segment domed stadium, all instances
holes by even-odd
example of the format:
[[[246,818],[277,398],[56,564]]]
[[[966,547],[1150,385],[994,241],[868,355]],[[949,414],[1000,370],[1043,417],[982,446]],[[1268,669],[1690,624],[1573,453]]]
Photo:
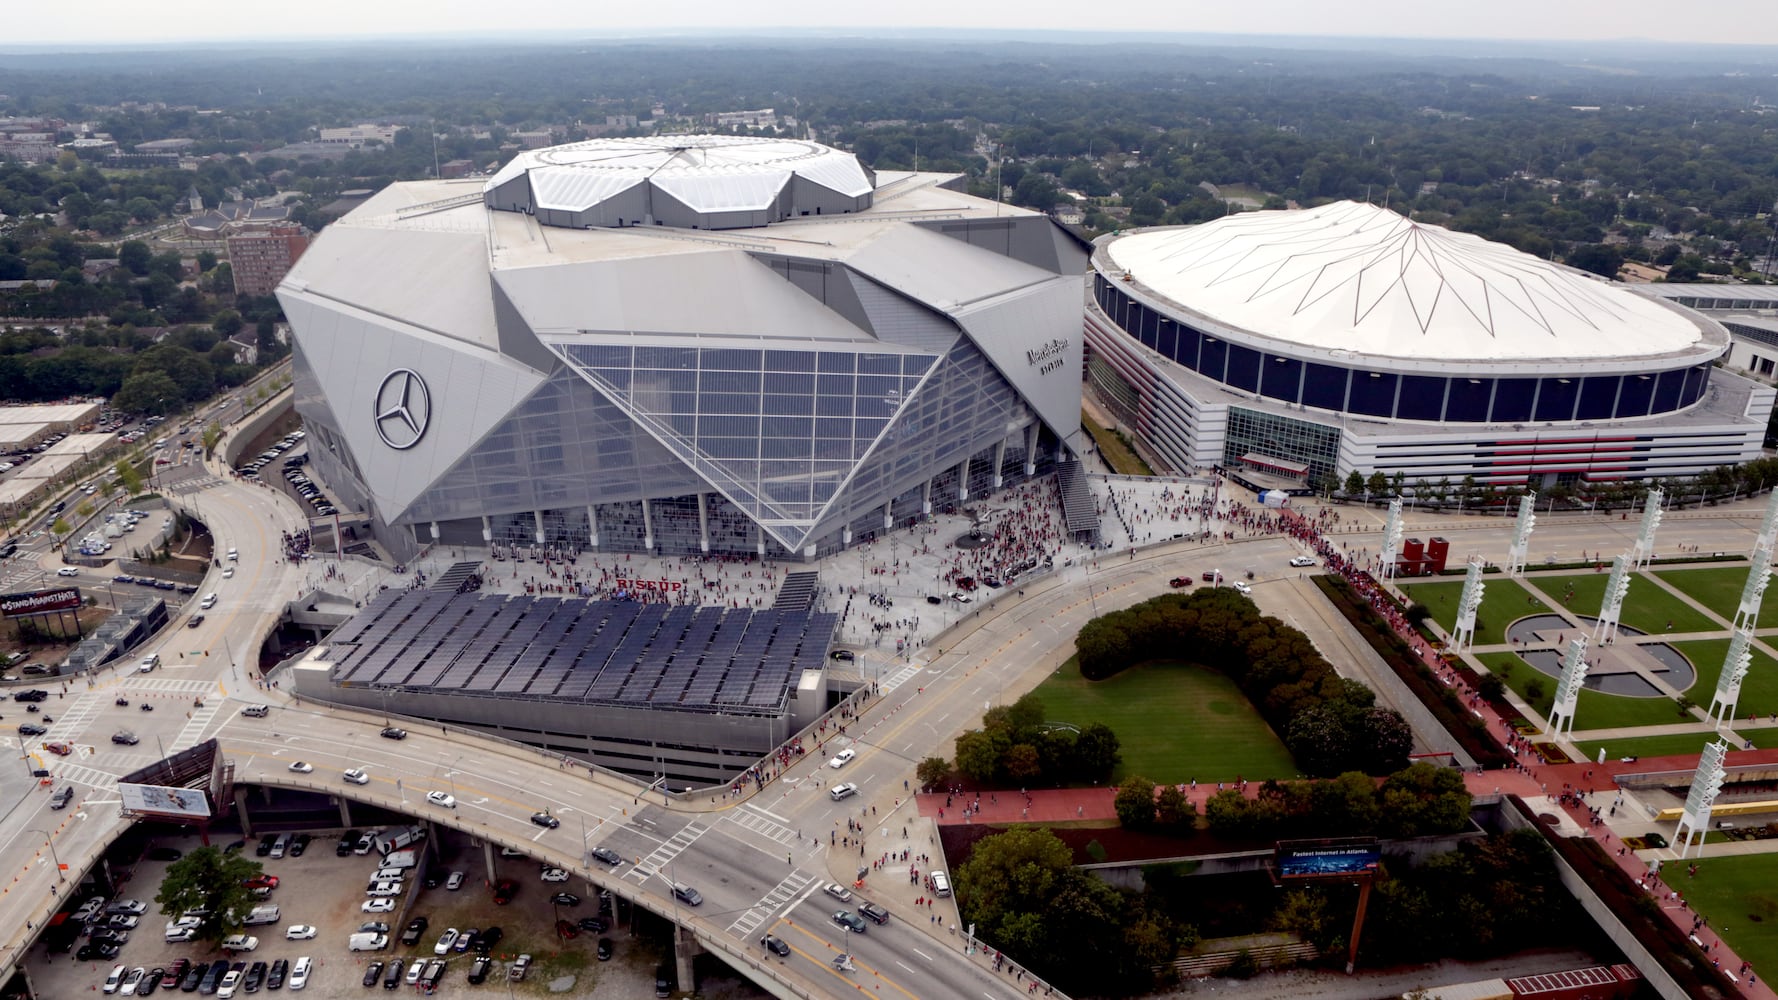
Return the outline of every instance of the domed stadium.
[[[1089,391],[1137,439],[1152,462],[1170,470],[1220,466],[1261,487],[1308,491],[1329,475],[1378,472],[1431,482],[1473,475],[1479,482],[1543,487],[1690,474],[1758,455],[1774,390],[1714,367],[1731,342],[1721,324],[1693,311],[1478,237],[1416,222],[1379,206],[1342,201],[1312,209],[1238,214],[1197,226],[1141,230],[1101,237],[1093,251],[1086,328]]]

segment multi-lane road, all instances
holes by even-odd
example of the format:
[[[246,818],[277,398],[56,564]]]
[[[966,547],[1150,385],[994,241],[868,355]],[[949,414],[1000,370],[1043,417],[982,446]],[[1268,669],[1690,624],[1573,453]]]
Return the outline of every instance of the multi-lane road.
[[[1017,698],[1063,661],[1077,629],[1094,614],[1164,592],[1169,577],[1222,565],[1258,567],[1255,596],[1264,609],[1286,615],[1304,598],[1284,560],[1298,549],[1282,537],[1211,546],[1180,545],[1106,557],[1095,567],[1075,566],[1000,595],[947,632],[930,663],[889,676],[886,691],[850,727],[851,735],[806,758],[753,798],[662,802],[625,783],[571,769],[523,747],[418,725],[404,742],[381,739],[381,717],[293,702],[256,689],[245,659],[301,583],[301,569],[279,558],[279,531],[300,526],[300,513],[288,498],[261,487],[224,481],[194,496],[220,547],[236,546],[241,558],[233,580],[214,569],[201,592],[216,591],[220,601],[199,628],[185,629],[182,615],[151,648],[161,651],[164,667],[150,675],[117,673],[50,699],[60,714],[50,736],[80,745],[79,756],[55,763],[58,785],[73,780],[82,798],[66,812],[49,811],[47,789],[28,793],[0,818],[0,870],[14,877],[0,912],[7,970],[62,886],[45,844],[75,873],[122,828],[113,782],[163,748],[170,752],[216,735],[236,765],[236,781],[308,788],[391,806],[523,849],[677,919],[702,944],[779,996],[841,996],[866,983],[875,993],[1014,999],[1024,991],[964,952],[948,925],[917,916],[848,936],[830,918],[842,905],[821,892],[829,881],[848,882],[861,856],[833,843],[853,820],[864,826],[864,859],[901,848],[938,853],[900,835],[911,824],[905,784],[919,758],[946,753],[955,734],[977,722],[985,707]],[[1546,517],[1532,546],[1535,554],[1621,551],[1635,535],[1634,521]],[[1746,546],[1760,510],[1670,516],[1662,540],[1727,551]],[[1506,525],[1495,519],[1443,518],[1418,526],[1411,534],[1448,534],[1456,557],[1474,550],[1498,562],[1504,557]],[[790,957],[769,956],[756,942],[770,932],[791,945]],[[143,741],[136,747],[111,748],[109,734],[127,724]],[[696,908],[674,900],[671,883],[691,884],[704,898]],[[250,700],[276,704],[268,719],[242,718],[237,709]],[[841,771],[826,767],[826,758],[847,744],[859,755]],[[546,807],[563,822],[555,831],[531,825],[529,815]],[[858,784],[860,795],[835,803],[828,791],[840,779]],[[609,847],[625,859],[614,868],[588,858],[593,847]],[[370,785],[347,785],[339,775],[348,766],[366,769]],[[424,802],[431,789],[455,794],[453,810]],[[155,700],[153,713],[115,705],[118,697]],[[835,970],[829,960],[843,948],[853,956],[854,970]],[[287,770],[297,758],[316,766],[310,775]]]

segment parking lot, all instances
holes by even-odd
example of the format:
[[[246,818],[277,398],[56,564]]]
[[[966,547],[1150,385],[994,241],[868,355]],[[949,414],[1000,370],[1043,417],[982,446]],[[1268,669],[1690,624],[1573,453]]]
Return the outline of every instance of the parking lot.
[[[437,846],[440,859],[427,862],[423,869],[441,884],[428,890],[419,876],[408,877],[394,913],[362,914],[366,885],[377,868],[379,854],[336,856],[340,830],[317,831],[301,857],[256,857],[257,841],[248,841],[242,850],[281,881],[264,902],[280,907],[278,923],[243,928],[259,940],[256,950],[233,957],[248,963],[309,956],[314,966],[304,994],[319,997],[382,995],[381,982],[367,989],[362,983],[370,963],[444,958],[447,964],[438,995],[484,990],[505,992],[508,966],[522,952],[534,956],[527,979],[512,986],[515,994],[548,995],[552,982],[576,996],[624,998],[653,996],[654,971],[665,950],[664,924],[656,923],[640,938],[631,931],[628,906],[614,906],[612,925],[604,934],[581,932],[573,940],[559,941],[554,927],[559,918],[573,923],[601,912],[597,890],[581,882],[543,883],[537,862],[524,858],[500,859],[499,876],[517,882],[516,898],[504,906],[494,904],[482,849],[466,836],[447,831]],[[42,943],[33,948],[28,967],[39,997],[87,995],[103,985],[113,966],[167,967],[180,957],[207,962],[226,957],[218,948],[165,943],[165,923],[171,919],[152,902],[170,861],[144,859],[136,865],[116,897],[146,902],[148,909],[115,960],[76,961],[73,953],[48,955]],[[475,950],[435,957],[434,946],[447,928],[484,930],[500,926],[503,939],[489,951],[494,964],[486,982],[478,986],[466,982]],[[351,952],[346,939],[366,921],[389,922],[389,949],[377,952]],[[402,929],[416,916],[429,922],[417,946],[399,945]],[[312,924],[318,931],[312,940],[285,940],[285,929],[296,924]],[[155,848],[195,849],[200,843],[195,836],[156,841]],[[745,985],[713,983],[723,995],[759,995]],[[549,897],[563,890],[580,897],[578,906],[555,906]],[[600,963],[595,953],[601,936],[612,940],[613,959]],[[461,889],[452,892],[442,884],[452,870],[465,873]],[[220,846],[230,843],[226,834],[212,840]]]

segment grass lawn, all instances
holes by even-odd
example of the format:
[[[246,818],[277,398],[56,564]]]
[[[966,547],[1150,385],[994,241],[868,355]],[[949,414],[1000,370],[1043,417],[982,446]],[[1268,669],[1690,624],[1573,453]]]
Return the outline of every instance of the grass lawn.
[[[1683,591],[1714,611],[1726,621],[1732,622],[1748,575],[1749,566],[1744,564],[1710,568],[1663,571],[1655,574],[1671,585]],[[1756,628],[1778,628],[1778,595],[1768,590],[1768,595],[1775,599],[1762,602]]]
[[[1705,744],[1718,738],[1713,733],[1700,733],[1630,738],[1601,741],[1593,740],[1581,741],[1577,743],[1587,760],[1596,760],[1600,748],[1604,749],[1609,760],[1630,756],[1646,758],[1699,753]],[[1747,731],[1744,738],[1750,739],[1758,749],[1778,746],[1778,731],[1765,729]]]
[[[1703,614],[1640,574],[1633,574],[1620,619],[1621,623],[1651,634],[1667,632],[1667,623],[1671,622],[1673,632],[1727,631],[1727,626]],[[1574,596],[1565,606],[1574,613],[1594,617],[1600,610],[1609,572],[1533,577],[1530,582],[1555,602],[1562,602],[1567,585],[1574,584]]]
[[[1512,621],[1529,614],[1547,610],[1542,602],[1530,603],[1533,596],[1514,580],[1500,576],[1484,577],[1485,586],[1482,604],[1477,611],[1476,645],[1505,644],[1506,628]],[[1410,599],[1427,607],[1435,620],[1449,633],[1453,629],[1463,584],[1458,582],[1408,584],[1401,587]]]
[[[1752,653],[1753,658],[1747,675],[1743,680],[1735,714],[1737,718],[1778,713],[1778,663],[1755,647]],[[1686,694],[1707,709],[1714,695],[1730,640],[1725,638],[1717,640],[1704,640],[1671,644],[1693,662],[1698,672],[1698,680]]]
[[[1238,776],[1251,780],[1296,778],[1299,772],[1290,754],[1238,688],[1227,677],[1206,668],[1181,662],[1157,662],[1134,667],[1096,683],[1082,678],[1072,657],[1034,691],[1045,707],[1046,721],[1080,726],[1101,721],[1118,733],[1123,759],[1116,778],[1137,774],[1159,783],[1231,781]]]
[[[1778,964],[1778,854],[1711,857],[1700,863],[1697,878],[1685,878],[1681,868],[1672,869],[1673,886],[1684,891],[1695,911],[1709,918],[1711,925],[1742,959],[1750,961],[1763,980]]]
[[[1680,716],[1674,702],[1664,698],[1631,698],[1582,689],[1577,706],[1574,728],[1578,730],[1670,724],[1693,720],[1691,716]],[[1502,675],[1507,685],[1547,720],[1558,682],[1508,651],[1481,654],[1477,657],[1491,672]],[[1540,685],[1541,691],[1535,699],[1526,693],[1534,680]]]
[[[1083,409],[1081,417],[1082,424],[1089,432],[1103,457],[1117,474],[1127,475],[1154,476],[1153,471],[1114,430],[1100,426]]]

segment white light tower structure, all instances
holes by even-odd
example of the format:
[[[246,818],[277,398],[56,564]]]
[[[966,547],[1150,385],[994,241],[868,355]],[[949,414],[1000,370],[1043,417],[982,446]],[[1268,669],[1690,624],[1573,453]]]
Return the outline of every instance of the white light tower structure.
[[[1764,592],[1771,576],[1771,548],[1763,543],[1756,546],[1751,556],[1750,570],[1742,592],[1734,623],[1735,628],[1755,629],[1760,612]]]
[[[1636,569],[1645,569],[1654,556],[1655,536],[1663,516],[1663,503],[1664,493],[1659,486],[1648,489],[1638,537],[1632,552]]]
[[[1530,492],[1520,498],[1513,537],[1509,551],[1507,573],[1515,578],[1523,574],[1527,561],[1529,540],[1536,521],[1535,511],[1536,493]]]
[[[1725,776],[1724,761],[1728,747],[1726,742],[1719,740],[1704,747],[1673,839],[1680,842],[1679,858],[1685,858],[1695,843],[1701,844],[1708,829],[1714,801],[1720,791]]]
[[[1778,545],[1778,489],[1774,489],[1769,496],[1768,506],[1758,535],[1755,542],[1755,549],[1764,548],[1769,551]]]
[[[1400,549],[1404,533],[1402,521],[1402,501],[1399,496],[1390,501],[1381,552],[1382,563],[1381,574],[1384,579],[1392,579],[1395,573],[1396,557]]]
[[[1549,719],[1552,735],[1565,735],[1572,732],[1579,694],[1584,684],[1589,666],[1586,659],[1587,638],[1583,633],[1570,640]]]
[[[1468,561],[1464,586],[1460,596],[1454,628],[1452,634],[1452,649],[1459,652],[1469,649],[1473,644],[1477,612],[1482,602],[1485,588],[1483,577],[1483,561],[1479,555],[1471,555]]]
[[[1752,632],[1750,626],[1745,628],[1739,627],[1734,631],[1709,711],[1710,716],[1718,727],[1733,721],[1740,688],[1750,668]]]
[[[1595,628],[1594,639],[1601,644],[1610,642],[1616,636],[1622,606],[1630,584],[1629,569],[1629,556],[1622,554],[1614,557],[1612,569],[1605,591],[1599,616]]]

